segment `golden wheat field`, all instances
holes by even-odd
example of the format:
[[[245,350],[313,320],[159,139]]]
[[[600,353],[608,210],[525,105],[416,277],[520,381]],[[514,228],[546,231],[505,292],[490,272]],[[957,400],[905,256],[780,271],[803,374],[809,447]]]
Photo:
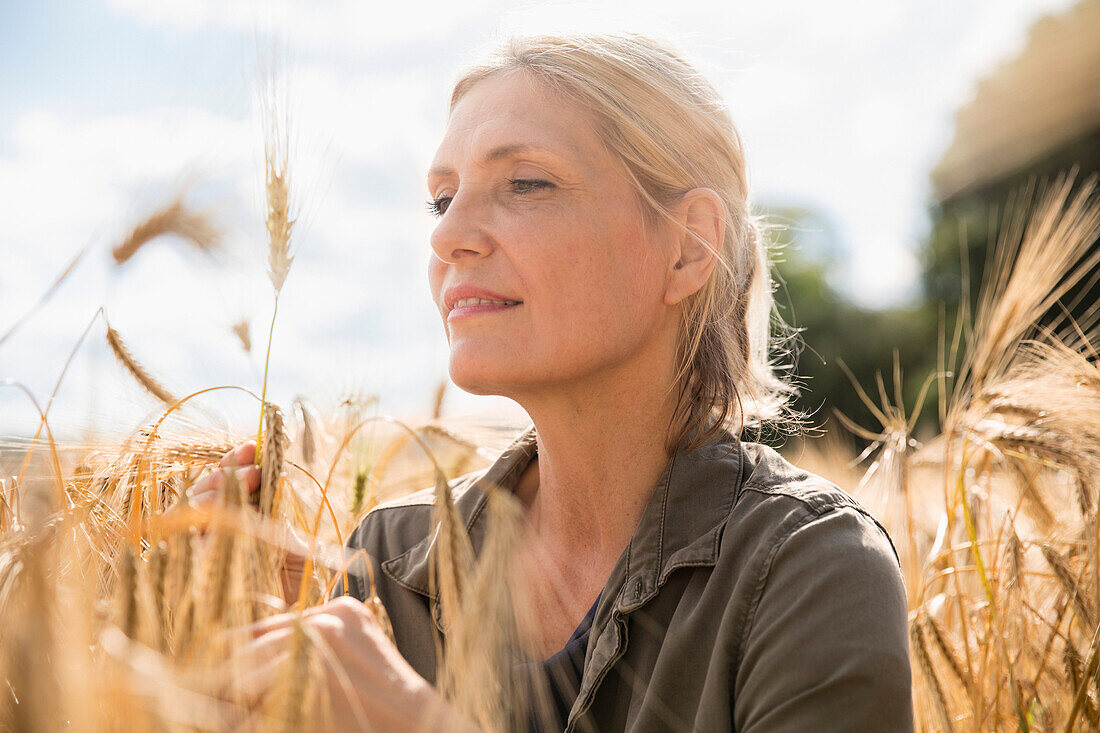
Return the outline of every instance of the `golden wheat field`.
[[[326,661],[324,646],[298,623],[290,653],[281,660],[273,693],[257,699],[232,682],[246,673],[237,654],[246,639],[235,631],[276,613],[302,613],[326,600],[348,571],[342,540],[378,502],[435,485],[438,531],[454,540],[442,543],[435,578],[454,618],[440,676],[442,691],[457,707],[489,730],[507,727],[506,673],[479,627],[512,628],[501,570],[513,521],[506,499],[492,500],[496,530],[477,560],[465,548],[450,505],[449,480],[486,464],[493,452],[439,420],[412,426],[378,415],[367,398],[350,398],[325,415],[305,399],[277,407],[255,393],[261,486],[246,496],[229,471],[214,509],[193,508],[185,490],[255,430],[214,434],[196,405],[241,387],[218,386],[189,395],[173,395],[145,368],[101,312],[84,335],[105,339],[122,365],[160,407],[155,421],[134,426],[127,439],[61,443],[52,437],[48,405],[38,405],[40,428],[31,441],[4,440],[0,465],[0,726],[9,731],[234,731],[246,722],[261,730],[298,730],[327,709],[318,681]],[[852,455],[830,437],[788,447],[795,462],[836,482],[865,503],[889,530],[899,551],[907,589],[916,717],[919,731],[1095,731],[1100,725],[1100,334],[1091,322],[1042,320],[1071,288],[1096,271],[1100,254],[1088,249],[1100,234],[1096,183],[1067,177],[1027,189],[1005,215],[977,310],[945,328],[937,374],[904,374],[897,368],[873,385],[855,385],[880,424],[846,426],[871,445],[861,456]],[[294,219],[280,128],[272,126],[266,152],[268,265],[276,305],[289,268]],[[113,251],[119,263],[162,234],[176,234],[204,248],[214,236],[205,221],[175,200],[139,224]],[[286,587],[280,566],[289,525],[307,543],[309,560],[296,588]],[[940,434],[919,440],[912,434],[923,403],[939,411]],[[920,404],[902,404],[902,379],[923,382]],[[384,627],[389,620],[378,598],[367,602]]]

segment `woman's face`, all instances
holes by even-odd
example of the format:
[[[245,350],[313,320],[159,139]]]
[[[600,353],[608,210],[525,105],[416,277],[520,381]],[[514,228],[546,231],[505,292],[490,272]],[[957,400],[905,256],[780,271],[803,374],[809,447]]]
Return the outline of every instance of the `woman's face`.
[[[579,382],[598,375],[615,375],[618,370],[659,350],[673,358],[676,315],[662,300],[670,261],[644,220],[642,210],[622,168],[597,135],[588,114],[520,73],[494,75],[476,84],[454,108],[428,177],[429,192],[441,216],[430,240],[434,253],[428,270],[432,293],[443,319],[451,351],[450,372],[455,383],[470,392],[518,397],[532,389]]]

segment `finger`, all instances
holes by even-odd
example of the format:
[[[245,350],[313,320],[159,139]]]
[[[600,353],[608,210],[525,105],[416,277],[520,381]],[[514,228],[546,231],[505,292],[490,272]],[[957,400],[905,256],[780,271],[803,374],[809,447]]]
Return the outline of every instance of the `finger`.
[[[275,627],[256,635],[251,640],[241,644],[233,651],[230,660],[235,670],[239,670],[262,665],[288,648],[294,631],[293,627]],[[244,631],[242,628],[239,633],[243,635]]]
[[[232,659],[229,663],[231,669],[227,691],[232,699],[242,700],[250,706],[256,703],[277,681],[278,676],[288,663],[291,653],[290,648],[285,648],[253,661]]]
[[[216,492],[222,485],[223,478],[220,470],[208,470],[201,475],[199,479],[186,490],[186,495],[191,499],[210,492]]]
[[[220,467],[243,466],[254,462],[255,456],[256,445],[254,441],[248,441],[238,446],[224,455],[220,462]]]
[[[330,705],[342,716],[356,721],[356,730],[409,730],[408,689],[408,677],[391,665],[364,652],[364,648],[335,644],[330,639],[320,638],[316,649],[322,662],[325,682],[330,698]],[[417,717],[426,720],[434,720],[436,712],[432,704],[419,710]],[[429,725],[416,730],[441,730],[440,725]]]
[[[274,631],[287,628],[292,625],[297,614],[291,613],[282,613],[265,618],[251,624],[231,629],[230,632],[248,636],[255,639]]]
[[[368,607],[360,601],[350,596],[341,596],[307,610],[303,615],[308,616],[326,615],[335,617],[346,623],[364,624],[368,626],[376,626],[377,622],[374,615]]]
[[[238,480],[247,493],[255,490],[259,487],[261,479],[261,472],[260,467],[253,465],[249,465],[245,467],[237,469],[237,476]]]
[[[195,494],[188,499],[192,509],[208,514],[210,513],[217,501],[217,492],[213,491],[209,491],[199,494]]]
[[[224,489],[226,480],[225,471],[233,469],[237,481],[244,491],[250,491],[259,486],[260,476],[260,468],[250,465],[240,468],[225,468],[214,471],[203,477],[188,490],[188,495],[191,501],[215,497]]]
[[[329,712],[338,712],[339,716],[352,719],[355,724],[355,729],[364,731],[377,729],[368,716],[367,705],[371,697],[370,691],[357,687],[347,669],[341,664],[335,663],[331,653],[326,648],[321,654],[323,661],[322,667],[329,700]]]

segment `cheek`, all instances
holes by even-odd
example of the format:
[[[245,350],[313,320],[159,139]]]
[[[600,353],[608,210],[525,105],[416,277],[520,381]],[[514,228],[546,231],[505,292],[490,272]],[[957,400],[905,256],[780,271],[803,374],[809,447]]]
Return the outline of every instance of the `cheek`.
[[[557,262],[542,262],[540,278],[532,278],[549,307],[533,313],[540,320],[538,334],[554,344],[554,348],[598,352],[606,349],[618,351],[652,336],[662,314],[662,280],[658,254],[645,251],[646,245],[634,227],[625,227],[619,231],[603,231],[604,236],[573,239],[581,245],[569,248]]]
[[[661,270],[657,253],[649,250],[643,234],[629,222],[620,222],[619,227],[609,227],[599,232],[600,236],[587,238],[571,255],[568,268],[557,273],[556,291],[562,294],[569,293],[565,306],[572,302],[579,316],[603,320],[622,325],[627,321],[644,317],[661,298]]]

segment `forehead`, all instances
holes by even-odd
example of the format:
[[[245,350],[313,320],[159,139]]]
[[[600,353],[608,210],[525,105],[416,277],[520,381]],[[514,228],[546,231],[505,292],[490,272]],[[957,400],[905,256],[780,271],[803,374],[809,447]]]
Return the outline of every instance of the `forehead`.
[[[608,153],[598,135],[592,117],[571,100],[523,73],[514,72],[490,76],[474,85],[460,100],[451,113],[443,139],[438,147],[431,174],[448,172],[468,157],[477,163],[530,152],[542,152],[579,162],[607,157]]]

